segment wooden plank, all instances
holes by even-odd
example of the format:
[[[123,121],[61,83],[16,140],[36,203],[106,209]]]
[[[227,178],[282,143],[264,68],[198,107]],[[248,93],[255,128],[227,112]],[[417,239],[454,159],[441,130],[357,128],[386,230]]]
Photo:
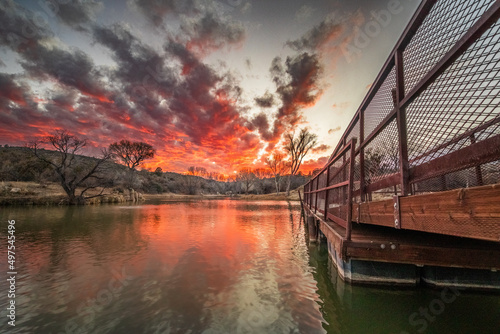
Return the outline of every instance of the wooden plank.
[[[367,202],[359,204],[357,206],[353,206],[353,213],[352,211],[353,220],[358,221],[361,223],[382,226],[394,227],[394,217],[393,200],[385,200],[383,201],[371,202]],[[358,208],[356,207],[359,206],[359,220],[358,217]]]
[[[400,198],[401,208],[401,228],[406,229],[486,240],[500,242],[500,184],[478,187]]]
[[[462,189],[405,197],[400,197],[401,220],[400,225],[402,229],[449,235],[454,236],[500,242],[500,184]],[[394,200],[389,200],[363,203],[353,206],[352,213],[353,220],[360,223],[381,226],[394,227]]]
[[[328,219],[332,220],[335,223],[343,227],[344,228],[346,228],[347,224],[346,221],[333,214],[329,212],[327,215]]]
[[[383,249],[379,247],[371,247],[367,244],[364,244],[365,247],[355,247],[351,244],[346,244],[346,255],[351,258],[362,260],[369,260],[381,262],[403,263],[421,265],[429,265],[445,267],[455,267],[477,269],[499,269],[500,265],[500,249],[469,249],[457,247],[453,248],[418,245],[396,244],[394,249],[388,245]]]
[[[320,228],[321,232],[325,235],[327,239],[331,244],[334,250],[339,254],[341,258],[345,256],[344,249],[344,244],[343,235],[345,235],[345,229],[343,229],[338,226],[333,226],[330,224],[321,220],[320,221]]]

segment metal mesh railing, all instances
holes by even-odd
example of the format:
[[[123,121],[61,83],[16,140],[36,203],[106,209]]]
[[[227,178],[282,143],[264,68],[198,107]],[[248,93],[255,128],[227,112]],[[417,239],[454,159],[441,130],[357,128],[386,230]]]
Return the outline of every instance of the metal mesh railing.
[[[470,0],[466,1],[448,0],[443,1],[438,1],[417,31],[404,51],[405,77],[405,88],[409,92],[438,62],[468,30],[495,0]]]
[[[500,183],[500,1],[488,0],[423,0],[420,6],[376,81],[348,127],[332,157],[321,173],[309,182],[304,189],[308,205],[316,211],[319,205],[326,218],[341,224],[350,218],[349,208],[353,202],[362,202],[400,195],[404,196]]]
[[[364,139],[372,132],[394,108],[394,95],[393,91],[396,86],[396,76],[395,67],[393,67],[377,92],[364,111]]]

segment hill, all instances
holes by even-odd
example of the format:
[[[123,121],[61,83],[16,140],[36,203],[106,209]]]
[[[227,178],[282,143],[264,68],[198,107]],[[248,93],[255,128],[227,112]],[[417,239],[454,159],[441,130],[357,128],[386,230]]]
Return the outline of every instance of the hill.
[[[20,204],[26,202],[34,204],[60,203],[64,202],[64,192],[59,184],[59,179],[49,165],[37,159],[27,147],[0,147],[0,159],[2,163],[0,167],[0,204]],[[245,193],[241,182],[233,181],[218,181],[192,175],[186,175],[173,172],[153,172],[146,170],[137,171],[133,189],[141,193],[148,194],[150,199],[154,195],[159,195],[163,194],[167,197],[177,197],[186,195],[209,196],[233,196]],[[103,193],[104,197],[94,200],[94,202],[110,202],[121,201],[120,196],[127,196],[128,190],[124,185],[127,171],[127,167],[109,160],[105,165],[106,173],[106,188]],[[267,194],[267,198],[286,199],[283,195],[272,195],[275,191],[274,179],[269,178],[257,179],[246,197],[251,200],[251,196]],[[304,184],[308,179],[303,176],[293,176],[292,181],[292,189]],[[56,151],[42,150],[49,158],[58,156]],[[99,188],[91,191],[90,195],[97,194],[103,189]],[[81,159],[95,160],[95,158],[84,156],[77,156]]]

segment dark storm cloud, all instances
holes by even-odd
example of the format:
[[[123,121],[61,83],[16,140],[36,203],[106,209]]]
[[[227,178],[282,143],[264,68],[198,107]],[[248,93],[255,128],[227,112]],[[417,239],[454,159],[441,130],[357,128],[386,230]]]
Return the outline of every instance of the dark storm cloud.
[[[93,0],[72,0],[63,2],[54,0],[50,1],[38,1],[39,4],[43,9],[48,10],[55,14],[63,23],[79,31],[87,30],[88,23],[94,21],[96,12],[104,8],[103,3]]]
[[[34,13],[20,6],[13,1],[0,1],[0,46],[7,46],[15,52],[26,52],[37,47],[38,43],[53,36],[53,34],[49,27],[43,21],[33,19],[35,18]]]
[[[193,18],[186,18],[181,25],[181,31],[189,38],[188,46],[196,48],[202,52],[221,48],[227,45],[240,43],[245,38],[245,30],[242,24],[231,20],[227,17],[215,12],[209,11],[200,16]]]
[[[187,1],[175,0],[130,0],[129,5],[143,14],[154,26],[162,26],[167,15],[172,14],[181,19],[180,32],[177,39],[185,44],[191,49],[195,49],[203,54],[232,44],[240,43],[245,38],[245,30],[242,24],[231,19],[229,16],[225,15],[225,11],[218,1],[205,1],[191,0]]]
[[[69,110],[73,109],[73,107],[78,99],[78,91],[74,89],[68,90],[62,90],[61,88],[61,90],[54,92],[50,98],[50,103],[51,103],[59,107],[64,109]]]
[[[10,100],[18,104],[26,104],[25,94],[26,88],[14,81],[15,76],[3,73],[0,73],[0,106],[5,107]]]
[[[322,92],[319,82],[322,71],[322,67],[318,55],[305,52],[292,57],[287,57],[285,63],[278,57],[273,60],[270,72],[277,87],[276,91],[283,105],[278,109],[278,113],[274,125],[274,133],[275,137],[281,137],[282,133],[289,127],[297,124],[301,118],[300,109],[312,106],[317,100]]]
[[[296,51],[312,50],[316,50],[325,44],[334,39],[338,38],[342,35],[343,31],[343,24],[338,20],[331,17],[327,17],[327,18],[314,27],[304,34],[301,38],[291,41],[287,41],[286,45]]]
[[[263,96],[258,97],[254,98],[254,100],[259,107],[264,108],[270,108],[274,106],[275,104],[274,97],[271,93],[267,91]]]
[[[163,56],[158,53],[152,48],[143,43],[121,24],[115,24],[109,27],[93,27],[93,36],[96,41],[111,50],[113,58],[119,66],[112,72],[124,85],[129,87],[143,88],[143,90],[155,90],[162,89],[166,93],[175,83],[175,79],[173,75],[165,66],[165,60]]]
[[[205,64],[183,45],[175,42],[170,42],[165,45],[165,50],[180,61],[182,65],[182,81],[175,87],[173,97],[169,100],[170,108],[175,116],[176,127],[191,138],[195,144],[209,144],[220,148],[228,138],[234,136],[235,133],[243,133],[247,131],[244,125],[247,121],[241,117],[237,108],[228,97],[231,95],[230,87],[224,84],[225,77],[216,73],[214,69]]]
[[[95,66],[91,58],[85,53],[78,49],[65,50],[54,46],[49,46],[39,45],[34,51],[22,54],[23,60],[21,63],[22,67],[33,77],[41,80],[49,77],[69,87],[75,88],[79,90],[83,93],[101,99],[107,99],[106,92],[101,81],[101,75]]]
[[[170,13],[185,14],[192,14],[198,12],[200,6],[196,0],[129,0],[128,3],[131,8],[135,8],[150,20],[154,25],[158,26],[162,24],[165,16]]]
[[[267,141],[272,141],[273,139],[273,134],[270,130],[270,125],[267,117],[265,113],[260,113],[253,118],[251,122],[251,130],[256,129],[260,135],[262,139],[266,140]]]
[[[77,49],[64,49],[51,39],[52,33],[47,26],[34,24],[35,20],[33,12],[25,9],[12,2],[6,1],[0,8],[0,44],[9,47],[20,56],[20,63],[30,77],[42,80],[47,78],[54,79],[67,86],[76,88],[86,94],[103,98],[106,91],[101,87],[100,75],[91,58],[83,52]]]

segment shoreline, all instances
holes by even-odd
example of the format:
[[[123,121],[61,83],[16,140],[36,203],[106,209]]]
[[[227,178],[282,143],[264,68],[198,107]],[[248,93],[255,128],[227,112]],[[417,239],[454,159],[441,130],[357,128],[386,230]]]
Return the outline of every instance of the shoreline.
[[[21,182],[14,181],[10,182],[2,182],[0,192],[0,207],[15,206],[69,206],[67,197],[64,193],[59,185],[54,183],[46,184],[39,184],[32,182]],[[283,201],[299,201],[298,191],[293,189],[288,197],[284,192],[278,194],[274,193],[266,194],[251,194],[247,195],[243,194],[228,195],[212,194],[202,194],[192,195],[171,193],[155,194],[140,194],[142,200],[136,203],[152,202],[185,201],[212,200],[222,199],[243,200],[260,201],[264,200]],[[127,199],[127,194],[111,192],[111,189],[100,196],[88,199],[86,205],[92,205],[120,203],[135,203]],[[89,192],[90,196],[98,193],[96,189],[95,193]]]
[[[145,201],[164,200],[166,201],[171,200],[196,200],[219,199],[248,200],[271,200],[282,201],[280,200],[288,201],[299,201],[297,190],[295,190],[290,192],[290,196],[286,196],[286,193],[260,194],[251,194],[247,195],[243,194],[229,195],[196,195],[176,194],[172,193],[156,194],[143,194]]]

